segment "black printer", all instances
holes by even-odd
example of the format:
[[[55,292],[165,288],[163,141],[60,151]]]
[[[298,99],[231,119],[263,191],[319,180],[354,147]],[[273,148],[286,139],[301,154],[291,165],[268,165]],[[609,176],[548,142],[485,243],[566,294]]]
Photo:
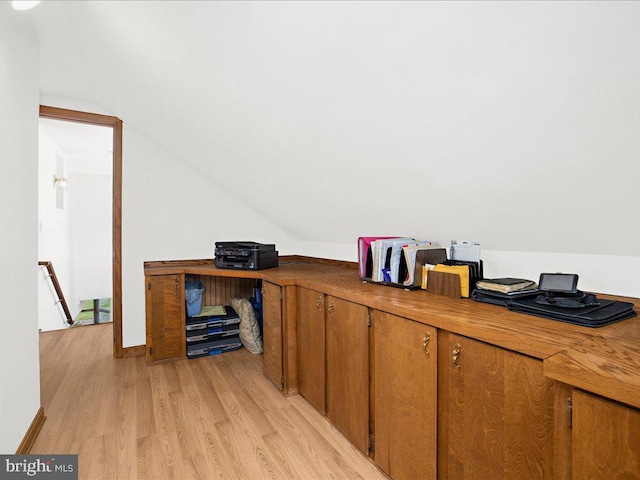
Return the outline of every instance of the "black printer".
[[[278,252],[275,248],[275,244],[262,244],[254,242],[244,241],[237,241],[233,242],[215,242],[215,264],[217,268],[228,269],[255,270],[259,270],[278,266]]]

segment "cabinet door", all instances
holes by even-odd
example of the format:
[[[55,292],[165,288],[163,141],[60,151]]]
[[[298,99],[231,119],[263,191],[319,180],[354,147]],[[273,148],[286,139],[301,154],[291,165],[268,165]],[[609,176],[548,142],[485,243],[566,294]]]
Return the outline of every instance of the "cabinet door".
[[[145,277],[146,283],[145,295],[146,307],[146,364],[173,359],[185,358],[186,352],[184,285],[184,277],[180,275],[162,275]]]
[[[264,374],[280,389],[284,389],[283,362],[282,348],[283,344],[282,315],[282,287],[268,282],[263,282],[262,292],[263,294],[263,312]]]
[[[340,430],[363,452],[368,453],[369,416],[369,353],[368,312],[367,307],[329,296],[327,296],[326,335],[326,360],[327,416],[336,427]]]
[[[541,361],[461,336],[440,331],[438,350],[438,479],[484,478],[493,480],[506,479],[511,480],[556,479],[563,478],[563,473],[554,471],[554,405],[557,382],[544,377]]]
[[[298,287],[296,292],[297,298],[296,304],[297,340],[297,373],[298,391],[304,397],[321,413],[326,414],[325,363],[325,301],[324,294],[313,290]]]
[[[437,330],[432,327],[379,311],[372,311],[373,341],[372,352],[374,428],[375,445],[373,455],[376,463],[395,480],[436,479],[436,417],[437,395],[436,387],[437,367]]]
[[[640,411],[635,409],[576,390],[573,395],[573,478],[583,480],[617,479],[634,480],[640,479]]]

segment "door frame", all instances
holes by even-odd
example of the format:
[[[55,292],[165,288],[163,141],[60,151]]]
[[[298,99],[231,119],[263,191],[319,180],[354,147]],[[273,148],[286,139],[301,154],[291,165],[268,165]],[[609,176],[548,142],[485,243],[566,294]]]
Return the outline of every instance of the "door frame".
[[[113,128],[113,178],[112,205],[112,298],[111,313],[113,325],[113,357],[118,358],[144,354],[144,346],[134,347],[123,349],[122,336],[122,198],[122,121],[116,117],[60,108],[41,105],[39,111],[40,118],[46,118],[102,126],[107,126]]]

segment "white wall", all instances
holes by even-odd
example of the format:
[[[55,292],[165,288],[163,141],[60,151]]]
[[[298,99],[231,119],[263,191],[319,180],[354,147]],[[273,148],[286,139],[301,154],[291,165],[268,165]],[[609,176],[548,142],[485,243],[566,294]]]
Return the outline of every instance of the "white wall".
[[[299,241],[352,244],[359,235],[396,232],[441,240],[476,238],[491,251],[520,251],[637,257],[640,226],[631,219],[640,200],[635,180],[640,174],[639,108],[640,2],[110,2],[56,3],[43,10],[41,29],[45,33],[43,87],[76,98],[98,98],[100,104],[124,117],[139,130]],[[221,163],[246,174],[221,176]],[[70,24],[65,33],[54,27],[58,15]],[[75,31],[89,38],[79,46],[72,41]]]
[[[640,63],[640,2],[86,2],[81,5],[61,2],[42,8],[38,28],[44,39],[42,92],[98,102],[106,111],[125,120],[124,288],[125,346],[144,342],[141,260],[210,256],[214,240],[231,238],[242,222],[205,223],[212,209],[203,210],[198,228],[178,215],[191,195],[199,199],[202,191],[187,186],[188,181],[208,187],[212,206],[220,198],[262,220],[282,252],[354,260],[358,235],[413,235],[449,244],[451,239],[477,239],[483,244],[487,276],[520,275],[535,279],[544,270],[579,273],[581,288],[640,297],[640,283],[627,281],[638,271],[640,224],[634,220],[640,197],[636,184],[640,171],[640,116]],[[52,26],[59,17],[69,22],[64,33]],[[246,231],[246,238],[260,240],[255,228]],[[196,228],[187,242],[179,232]],[[77,35],[87,39],[81,45],[72,41]]]
[[[122,117],[123,123],[122,262],[123,299],[123,347],[145,344],[145,322],[143,262],[153,260],[213,258],[214,242],[228,240],[248,240],[276,244],[281,254],[293,254],[297,252],[297,243],[286,234],[223,192],[211,182],[139,132]],[[40,104],[110,115],[118,115],[92,103],[41,95]]]
[[[281,254],[291,254],[297,252],[297,242],[257,214],[223,192],[214,184],[171,155],[127,124],[125,119],[123,137],[123,202],[122,206],[123,310],[123,346],[145,344],[145,322],[143,261],[152,260],[213,258],[215,241],[246,240],[276,244]]]
[[[97,174],[69,173],[69,190],[71,217],[71,243],[72,249],[71,260],[73,280],[72,298],[77,312],[81,301],[90,299],[111,298],[112,294],[112,174]]]
[[[73,299],[70,295],[73,291],[73,281],[71,255],[71,241],[70,228],[71,222],[69,190],[63,190],[63,209],[58,208],[56,204],[56,189],[53,184],[53,176],[61,173],[56,171],[56,157],[64,157],[47,133],[40,128],[39,133],[38,199],[38,261],[52,261],[59,282],[69,306],[73,306]],[[47,270],[41,267],[38,276],[38,299],[39,325],[41,329],[45,331],[65,328],[67,319],[60,305],[56,304],[57,296],[47,276]],[[65,169],[64,176],[69,175]],[[72,316],[77,312],[73,311]]]
[[[4,273],[0,276],[0,304],[3,310],[0,325],[0,453],[15,453],[40,405],[38,333],[37,259],[38,109],[38,89],[39,67],[37,43],[17,13],[12,11],[8,2],[1,2],[0,7],[0,233],[0,264]]]
[[[83,300],[112,297],[112,161],[110,153],[100,151],[105,145],[84,145],[91,139],[102,142],[89,130],[106,128],[88,125],[81,129],[68,122],[41,119],[39,147],[39,259],[52,262],[72,317],[75,318],[80,311]],[[46,277],[46,270],[42,269],[39,277],[39,323],[42,330],[66,328],[66,318],[60,305],[55,303],[56,295]],[[68,178],[68,190],[56,190],[52,182],[54,174]],[[62,209],[56,200],[59,195],[63,196]],[[110,129],[104,135],[108,143],[111,133]],[[60,171],[60,162],[65,166]]]
[[[485,278],[512,277],[525,278],[538,281],[540,273],[552,272],[577,273],[579,277],[578,287],[585,291],[614,294],[636,298],[640,297],[640,286],[636,273],[640,267],[640,256],[630,256],[548,252],[504,251],[482,249],[482,255]],[[344,244],[309,242],[299,242],[298,253],[304,255],[353,261],[357,261],[357,244]],[[441,245],[446,247],[450,245],[446,240],[441,240]]]

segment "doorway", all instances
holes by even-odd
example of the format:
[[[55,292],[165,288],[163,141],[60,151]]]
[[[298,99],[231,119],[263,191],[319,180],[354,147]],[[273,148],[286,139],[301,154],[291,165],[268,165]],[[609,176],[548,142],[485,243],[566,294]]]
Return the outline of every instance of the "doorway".
[[[113,325],[113,355],[117,358],[138,353],[125,351],[122,346],[122,283],[121,250],[121,216],[122,194],[122,121],[115,117],[52,107],[46,106],[40,106],[40,118],[45,119],[61,120],[81,124],[109,127],[112,131],[112,185],[111,218],[104,221],[111,221],[111,250],[112,254],[111,267],[112,298],[110,304],[110,314]],[[56,202],[60,201],[57,197]]]

